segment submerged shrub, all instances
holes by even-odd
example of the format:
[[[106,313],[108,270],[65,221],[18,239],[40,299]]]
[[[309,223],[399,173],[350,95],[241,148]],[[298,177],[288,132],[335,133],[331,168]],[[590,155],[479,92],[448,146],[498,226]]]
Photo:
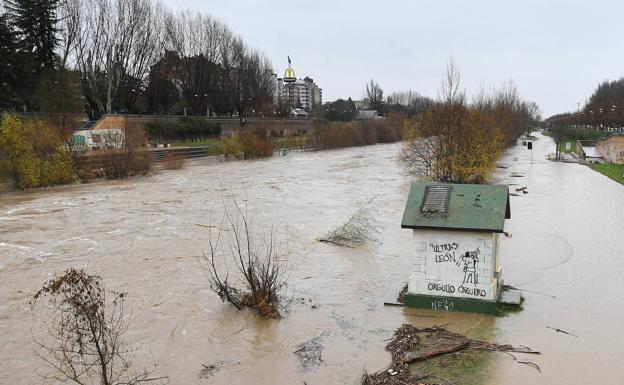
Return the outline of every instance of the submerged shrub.
[[[270,138],[267,134],[267,131],[263,129],[256,129],[252,131],[246,131],[238,136],[238,141],[240,144],[244,159],[260,158],[273,156],[273,144]]]
[[[373,211],[372,200],[369,200],[358,208],[345,222],[332,231],[324,238],[320,241],[334,244],[340,246],[354,247],[365,244],[378,242],[378,237],[379,231],[377,221]]]
[[[231,205],[226,205],[223,216],[224,220],[213,235],[212,226],[209,241],[209,251],[204,254],[210,287],[223,301],[231,304],[238,309],[249,308],[254,310],[260,315],[267,318],[281,318],[280,310],[284,310],[288,304],[282,302],[280,297],[286,287],[289,270],[287,262],[288,256],[283,247],[277,240],[277,235],[273,229],[268,237],[258,236],[245,208],[241,207],[234,201]],[[227,266],[235,266],[237,274],[231,274]],[[222,256],[223,262],[219,261]]]
[[[163,161],[163,169],[168,170],[173,170],[182,169],[185,164],[185,158],[183,154],[177,153],[168,153],[165,157]]]

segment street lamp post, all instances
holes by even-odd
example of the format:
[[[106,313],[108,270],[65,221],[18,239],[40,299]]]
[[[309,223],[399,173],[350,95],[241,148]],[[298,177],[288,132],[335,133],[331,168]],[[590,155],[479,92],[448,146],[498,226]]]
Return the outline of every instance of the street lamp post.
[[[193,96],[195,97],[197,101],[204,101],[205,101],[206,105],[206,116],[209,117],[209,112],[208,95],[207,93],[204,93],[201,100],[199,100],[200,95],[196,94]],[[199,115],[199,111],[197,111],[198,116]]]

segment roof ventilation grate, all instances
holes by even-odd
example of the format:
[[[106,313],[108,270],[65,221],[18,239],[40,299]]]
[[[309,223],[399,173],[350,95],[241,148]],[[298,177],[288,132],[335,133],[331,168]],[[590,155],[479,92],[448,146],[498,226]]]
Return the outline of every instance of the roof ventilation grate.
[[[422,209],[423,212],[447,212],[448,208],[449,198],[451,190],[451,186],[447,185],[433,185],[429,186],[426,186],[425,191],[423,204]]]

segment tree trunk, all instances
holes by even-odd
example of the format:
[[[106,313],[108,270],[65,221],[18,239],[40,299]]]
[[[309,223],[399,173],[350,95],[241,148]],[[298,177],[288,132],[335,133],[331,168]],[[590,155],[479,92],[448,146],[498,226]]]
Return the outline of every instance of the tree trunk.
[[[467,341],[460,344],[447,347],[436,350],[425,352],[409,352],[404,355],[402,359],[402,363],[408,363],[416,361],[423,361],[436,356],[452,353],[462,350],[468,347],[471,342]]]

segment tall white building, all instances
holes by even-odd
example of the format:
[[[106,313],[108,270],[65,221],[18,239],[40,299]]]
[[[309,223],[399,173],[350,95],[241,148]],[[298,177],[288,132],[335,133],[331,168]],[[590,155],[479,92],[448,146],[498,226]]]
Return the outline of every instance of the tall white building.
[[[306,77],[303,79],[297,79],[294,70],[291,66],[290,57],[288,67],[285,71],[283,78],[278,78],[275,74],[276,88],[276,92],[273,103],[277,105],[284,104],[288,105],[291,109],[298,108],[302,108],[310,112],[313,106],[322,104],[322,89],[315,84],[312,78]]]

